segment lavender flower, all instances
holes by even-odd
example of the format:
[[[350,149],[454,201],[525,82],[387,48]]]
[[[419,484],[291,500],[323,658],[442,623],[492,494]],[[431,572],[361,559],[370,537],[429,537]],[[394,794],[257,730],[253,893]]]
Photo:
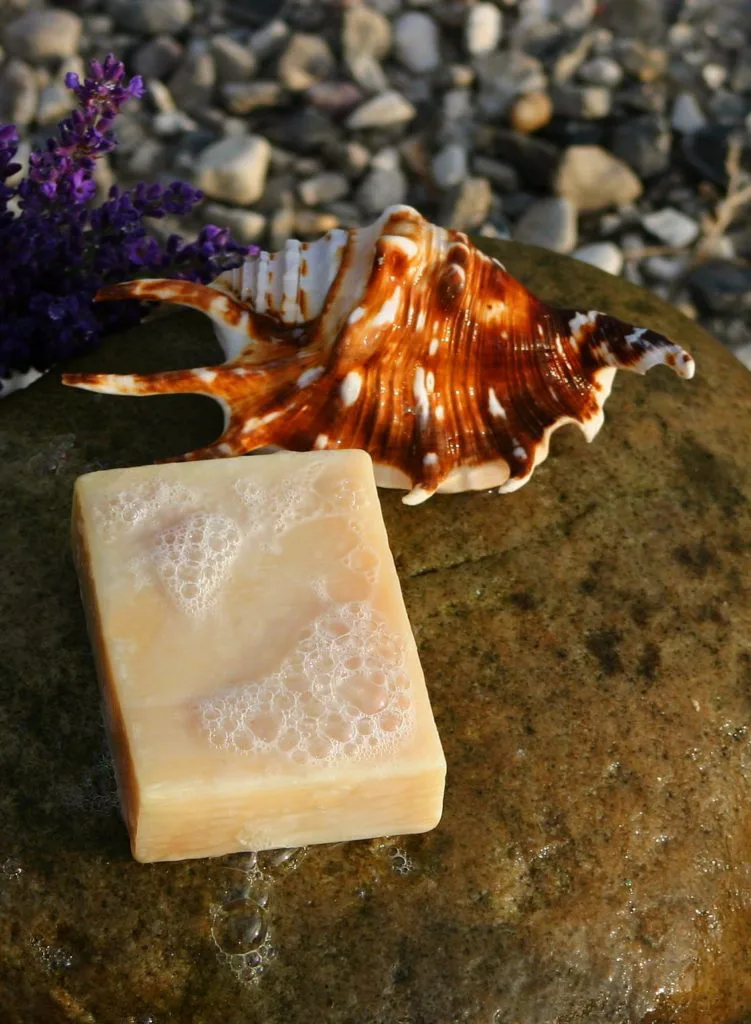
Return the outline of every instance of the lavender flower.
[[[66,86],[74,92],[79,107],[58,125],[58,136],[30,155],[28,175],[15,187],[7,183],[21,168],[14,160],[20,140],[14,125],[0,126],[0,395],[10,388],[8,378],[22,379],[30,371],[46,371],[51,365],[97,346],[105,332],[138,322],[147,307],[135,302],[93,304],[94,295],[103,285],[139,276],[169,276],[207,283],[225,268],[237,265],[250,250],[233,242],[227,230],[208,225],[190,245],[175,234],[162,245],[147,230],[145,219],[190,213],[202,198],[201,192],[178,180],[165,187],[143,183],[125,192],[114,186],[101,206],[93,207],[95,161],[117,147],[112,125],[126,101],[143,96],[144,88],[139,75],[126,80],[124,65],[110,54],[103,62],[91,61],[90,76],[82,83],[76,73],[66,75]]]

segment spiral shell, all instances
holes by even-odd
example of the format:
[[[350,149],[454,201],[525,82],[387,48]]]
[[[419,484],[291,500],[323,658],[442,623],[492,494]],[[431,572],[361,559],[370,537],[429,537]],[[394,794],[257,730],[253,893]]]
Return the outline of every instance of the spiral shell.
[[[226,361],[216,366],[146,375],[67,374],[66,384],[102,392],[138,395],[190,392],[213,396],[225,409],[225,430],[216,443],[184,455],[184,459],[234,456],[270,446],[291,450],[362,447],[372,455],[379,485],[409,490],[403,501],[414,505],[436,493],[495,488],[505,493],[522,487],[547,455],[551,432],[567,423],[577,423],[590,442],[603,424],[603,407],[618,368],[642,373],[659,363],[667,364],[685,379],[694,376],[694,360],[683,348],[650,329],[633,327],[604,313],[553,308],[539,301],[498,262],[475,247],[465,234],[431,225],[416,210],[401,205],[387,210],[370,226],[348,231],[334,230],[311,244],[290,240],[281,252],[252,255],[240,268],[224,273],[209,286],[164,279],[135,281],[103,289],[97,298],[159,300],[199,308],[212,318]]]

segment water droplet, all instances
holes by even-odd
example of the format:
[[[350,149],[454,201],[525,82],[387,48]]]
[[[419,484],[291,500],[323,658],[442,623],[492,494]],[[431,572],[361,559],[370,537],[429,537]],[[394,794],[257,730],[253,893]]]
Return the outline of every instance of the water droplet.
[[[264,942],[267,932],[267,927],[263,911],[255,901],[248,899],[237,899],[216,910],[212,924],[212,935],[217,946],[224,952],[230,955],[243,955],[258,949]]]
[[[299,847],[297,848],[290,848],[267,851],[263,856],[266,868],[274,871],[275,875],[294,870],[299,865],[305,854],[305,847]]]

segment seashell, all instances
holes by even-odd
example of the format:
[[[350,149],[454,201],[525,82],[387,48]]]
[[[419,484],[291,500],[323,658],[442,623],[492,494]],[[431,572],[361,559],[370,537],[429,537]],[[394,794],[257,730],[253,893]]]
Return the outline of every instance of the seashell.
[[[98,299],[162,300],[203,310],[212,320],[227,361],[215,366],[146,375],[66,374],[64,383],[96,391],[132,395],[191,392],[210,396],[223,404],[226,428],[216,443],[181,456],[185,459],[234,456],[271,446],[291,450],[362,447],[372,455],[379,485],[410,490],[403,500],[415,505],[435,493],[495,488],[508,493],[524,485],[547,455],[551,433],[566,423],[576,423],[591,442],[603,424],[603,408],[617,368],[643,372],[662,362],[687,379],[694,375],[694,360],[685,350],[651,329],[636,328],[603,313],[553,308],[539,301],[496,260],[477,249],[465,234],[429,224],[415,209],[399,206],[387,209],[373,225],[348,231],[334,229],[312,244],[290,240],[279,253],[261,252],[207,286],[176,280],[138,280],[102,289]]]

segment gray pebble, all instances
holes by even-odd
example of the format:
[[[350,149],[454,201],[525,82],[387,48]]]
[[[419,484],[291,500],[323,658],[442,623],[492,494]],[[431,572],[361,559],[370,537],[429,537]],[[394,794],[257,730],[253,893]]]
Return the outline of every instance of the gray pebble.
[[[133,70],[145,78],[163,79],[168,77],[177,67],[182,57],[183,51],[182,45],[171,36],[162,33],[139,47],[133,58]]]
[[[443,147],[433,158],[431,165],[433,179],[439,188],[446,189],[456,186],[467,176],[467,152],[463,146],[456,144],[450,144]]]
[[[39,125],[46,125],[55,124],[61,119],[67,116],[75,104],[72,92],[62,85],[53,83],[40,91],[38,102],[36,120]]]
[[[372,54],[363,53],[350,58],[347,63],[350,74],[354,80],[365,92],[376,94],[388,89],[389,83],[384,71],[377,59]]]
[[[637,38],[624,38],[619,43],[618,51],[621,62],[626,71],[643,82],[651,82],[661,78],[667,69],[668,61],[668,52],[661,47],[650,47]]]
[[[480,177],[468,177],[451,193],[447,195],[439,213],[439,222],[456,230],[470,231],[479,229],[488,218],[493,199],[490,184],[487,179]]]
[[[322,172],[300,183],[298,190],[301,200],[308,206],[315,206],[325,203],[329,203],[343,198],[349,193],[349,182],[344,175],[334,172]]]
[[[575,119],[595,120],[605,118],[610,112],[612,101],[610,90],[606,87],[593,85],[580,87],[566,85],[554,87],[551,93],[555,111],[560,116]]]
[[[486,118],[493,119],[505,113],[512,100],[518,95],[529,93],[544,91],[547,85],[547,78],[540,61],[533,57],[515,50],[510,52],[495,52],[475,58],[474,67],[480,86],[477,101],[480,111]]]
[[[668,207],[661,210],[646,214],[642,218],[643,225],[649,232],[665,244],[678,248],[683,248],[693,243],[699,234],[699,226],[697,222],[677,209]]]
[[[678,95],[673,106],[671,121],[674,130],[683,134],[692,134],[698,131],[706,125],[707,121],[697,100],[691,93],[683,92]]]
[[[317,238],[329,231],[340,226],[339,216],[329,210],[323,211],[305,209],[295,211],[294,227],[293,231],[295,238]]]
[[[350,112],[355,107],[364,100],[363,93],[354,83],[347,81],[324,81],[315,84],[305,92],[305,99],[318,109],[335,116]]]
[[[296,219],[294,206],[285,204],[278,208],[270,218],[268,229],[268,244],[272,252],[282,249],[286,241],[295,234]]]
[[[402,0],[369,0],[369,5],[375,9],[380,13],[388,17],[392,16],[398,13],[401,7]]]
[[[290,29],[286,22],[277,18],[268,22],[260,29],[252,34],[250,38],[250,47],[259,59],[263,60],[281,51],[290,35]]]
[[[15,187],[27,173],[31,147],[29,143],[25,141],[20,141],[13,162],[19,165],[19,169],[5,179],[5,184],[9,187]]]
[[[450,88],[459,89],[468,89],[474,82],[475,78],[475,74],[474,70],[471,66],[463,64],[452,64],[446,69],[447,77],[447,83]]]
[[[709,111],[712,118],[721,125],[732,125],[739,124],[749,112],[749,106],[746,98],[724,89],[718,89],[709,100]]]
[[[493,51],[497,47],[502,35],[503,23],[503,17],[499,7],[492,3],[481,0],[469,9],[465,27],[465,48],[472,57]]]
[[[244,45],[228,35],[216,35],[211,40],[211,53],[215,62],[217,79],[222,84],[244,82],[253,77],[258,67],[258,59],[250,47]]]
[[[688,23],[680,21],[672,24],[668,32],[668,42],[671,48],[680,51],[693,45],[696,39],[696,32],[694,27]]]
[[[517,241],[539,246],[561,253],[568,253],[575,247],[577,239],[577,215],[575,206],[565,197],[550,197],[536,201],[522,216],[515,227],[514,236]]]
[[[622,269],[624,261],[622,253],[618,246],[611,242],[605,241],[583,246],[575,250],[572,254],[575,259],[596,267],[612,275],[619,275]]]
[[[441,61],[438,28],[436,22],[427,14],[420,11],[410,11],[399,16],[394,25],[394,50],[397,58],[403,66],[414,73],[421,74],[435,70]]]
[[[209,197],[226,201],[231,204],[243,206],[254,202],[263,194],[270,155],[270,145],[266,139],[256,134],[226,139],[211,145],[200,153],[196,162],[196,183]]]
[[[567,46],[557,57],[553,65],[552,78],[557,84],[563,84],[570,81],[595,47],[592,33],[585,33],[571,46]]]
[[[646,179],[661,173],[667,169],[670,162],[672,135],[664,119],[658,115],[647,114],[643,116],[630,118],[618,125],[613,133],[611,144],[611,151],[631,166],[641,178]]]
[[[519,186],[519,176],[516,171],[511,165],[498,160],[479,155],[473,159],[473,170],[477,175],[487,178],[495,188],[502,192],[512,192],[517,190]]]
[[[751,60],[748,57],[740,59],[733,73],[731,81],[731,87],[734,92],[745,93],[751,92]]]
[[[381,168],[374,168],[368,172],[360,184],[355,194],[356,202],[365,215],[371,216],[381,213],[387,206],[404,203],[407,193],[407,180],[400,168],[389,170]]]
[[[147,82],[147,94],[153,103],[157,112],[164,113],[171,113],[177,110],[177,106],[169,88],[157,79]]]
[[[623,70],[616,60],[607,56],[595,57],[581,65],[578,71],[578,77],[583,81],[595,86],[602,86],[612,88],[618,86],[623,79]]]
[[[266,226],[266,218],[261,214],[255,211],[239,209],[212,202],[203,205],[201,209],[201,217],[205,223],[228,228],[236,241],[246,244],[259,242],[263,236]]]
[[[732,350],[736,356],[751,372],[751,343],[747,343]]]
[[[372,155],[370,162],[371,167],[387,170],[399,169],[401,163],[399,152],[396,148],[389,146],[381,149]]]
[[[355,110],[347,120],[347,126],[352,129],[384,127],[405,123],[412,120],[416,114],[415,107],[403,96],[394,90],[390,90],[368,100]]]
[[[512,165],[519,175],[525,186],[547,192],[551,192],[554,174],[561,161],[561,152],[558,147],[547,141],[531,136],[524,136],[506,129],[496,129],[488,133],[488,140],[479,140],[478,147],[481,152],[486,152]]]
[[[360,143],[356,142],[346,142],[339,148],[339,162],[342,172],[346,174],[350,177],[359,177],[362,172],[366,169],[370,161],[371,157],[370,151]]]
[[[434,102],[434,92],[432,82],[429,76],[422,74],[414,74],[402,68],[398,67],[392,70],[390,74],[390,85],[404,96],[410,102],[415,105],[426,104]]]
[[[598,211],[613,205],[620,205],[632,202],[641,195],[642,187],[640,180],[626,164],[598,146],[588,145],[570,146],[564,154],[555,176],[554,189],[558,195],[569,199],[579,211]]]
[[[13,58],[6,62],[0,71],[0,121],[24,127],[32,122],[36,113],[38,102],[38,91],[37,80],[32,68],[21,60]]]
[[[168,138],[182,135],[187,132],[191,132],[197,129],[197,123],[184,112],[175,110],[176,111],[157,113],[152,122],[152,127],[156,135],[163,138]],[[188,161],[187,169],[192,168],[192,158]]]
[[[158,140],[149,138],[144,141],[133,153],[127,163],[127,169],[129,174],[136,178],[145,179],[157,174],[166,167],[168,157],[167,150],[164,144]]]
[[[193,17],[193,7],[189,0],[105,0],[105,8],[119,26],[135,33],[146,35],[173,34],[178,33],[188,25]]]
[[[247,130],[247,124],[244,118],[235,116],[226,116],[219,111],[211,111],[216,117],[219,130],[223,137],[238,136],[245,134]],[[203,122],[206,123],[205,117]]]
[[[693,300],[703,312],[736,316],[751,309],[751,267],[722,260],[713,259],[694,268],[689,275],[687,282]]]
[[[316,175],[323,172],[323,166],[320,160],[315,157],[310,156],[296,157],[292,164],[292,168],[296,175],[300,177],[304,177]]]
[[[686,268],[686,258],[680,255],[676,256],[653,255],[646,258],[642,263],[642,268],[651,279],[663,283],[671,283],[678,279]]]
[[[553,20],[563,23],[569,30],[580,30],[588,26],[594,15],[597,5],[595,0],[546,0],[545,6]]]
[[[256,109],[277,106],[282,100],[284,93],[281,85],[273,80],[261,80],[247,83],[230,83],[222,88],[221,93],[225,107],[232,113],[238,115],[245,115]]]
[[[442,101],[442,109],[443,117],[449,121],[470,120],[472,116],[472,110],[473,98],[469,89],[450,89],[444,95]]]
[[[102,13],[84,15],[82,19],[82,27],[84,36],[89,40],[99,38],[106,38],[112,36],[114,29],[114,22],[111,16]]]
[[[278,63],[277,72],[282,84],[292,92],[302,92],[317,82],[326,78],[333,72],[335,65],[334,57],[327,43],[320,37],[312,34],[296,33],[291,38]]]
[[[69,11],[53,8],[33,10],[10,22],[4,30],[3,40],[9,55],[34,63],[50,59],[63,58],[74,55],[77,51],[82,29],[81,19],[75,14]]]
[[[725,82],[727,78],[727,68],[722,65],[715,63],[710,63],[705,65],[702,71],[702,77],[709,88],[713,90],[719,89]]]
[[[338,201],[327,205],[327,212],[331,213],[337,220],[342,227],[346,228],[357,227],[362,223],[362,213],[355,203],[348,201]]]
[[[379,60],[385,57],[391,49],[392,31],[390,21],[377,11],[363,6],[347,7],[344,13],[342,37],[342,48],[347,62],[364,54]]]
[[[216,80],[216,69],[213,57],[206,43],[199,39],[190,43],[179,66],[168,82],[172,95],[179,98],[180,108],[193,115],[202,111],[211,104]]]
[[[146,120],[140,112],[132,108],[126,107],[119,115],[117,121],[118,157],[129,155],[142,144],[147,137],[146,126]]]

